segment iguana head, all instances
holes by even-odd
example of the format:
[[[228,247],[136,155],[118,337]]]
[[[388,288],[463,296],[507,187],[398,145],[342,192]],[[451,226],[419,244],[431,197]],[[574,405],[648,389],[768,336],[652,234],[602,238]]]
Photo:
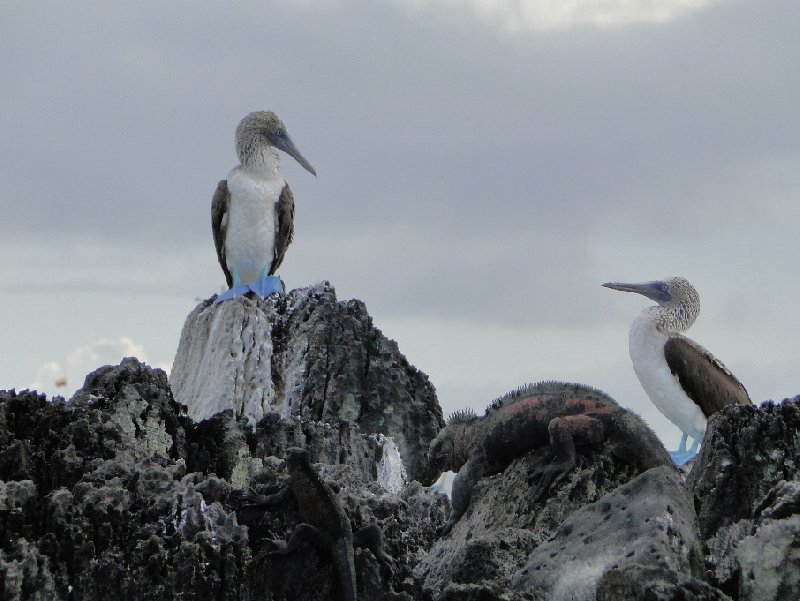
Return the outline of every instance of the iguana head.
[[[468,457],[468,451],[465,447],[466,432],[470,424],[477,419],[477,415],[471,410],[464,410],[453,413],[447,420],[446,425],[431,443],[427,457],[428,463],[423,484],[432,485],[444,471],[458,471]]]
[[[298,447],[291,447],[286,450],[285,460],[287,468],[290,473],[299,467],[309,464],[308,455],[306,450]]]

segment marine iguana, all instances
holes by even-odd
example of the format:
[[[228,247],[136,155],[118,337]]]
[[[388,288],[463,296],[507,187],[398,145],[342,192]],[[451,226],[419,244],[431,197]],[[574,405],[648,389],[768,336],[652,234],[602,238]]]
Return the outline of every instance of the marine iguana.
[[[353,533],[349,519],[336,490],[328,483],[324,481],[312,466],[304,449],[294,447],[287,449],[285,461],[291,484],[279,492],[269,495],[246,494],[246,503],[240,508],[271,507],[287,502],[293,495],[297,502],[298,513],[300,521],[287,541],[266,539],[273,548],[267,553],[285,555],[294,551],[304,543],[309,543],[320,549],[330,551],[333,563],[341,584],[345,601],[356,601],[357,593],[353,546],[367,546],[379,561],[383,563],[393,572],[393,560],[383,549],[383,534],[378,524],[369,524]]]
[[[594,444],[608,441],[612,454],[624,462],[643,470],[662,465],[673,465],[669,455],[657,437],[639,417],[620,406],[602,391],[580,384],[547,381],[523,386],[495,400],[481,417],[470,411],[460,411],[450,416],[446,426],[431,443],[428,458],[427,484],[432,483],[444,470],[458,471],[453,483],[451,516],[440,532],[444,535],[448,533],[468,507],[474,486],[482,477],[501,472],[517,458],[533,450],[550,444],[550,462],[532,472],[530,480],[534,483],[532,501],[537,502],[576,465],[575,444]]]

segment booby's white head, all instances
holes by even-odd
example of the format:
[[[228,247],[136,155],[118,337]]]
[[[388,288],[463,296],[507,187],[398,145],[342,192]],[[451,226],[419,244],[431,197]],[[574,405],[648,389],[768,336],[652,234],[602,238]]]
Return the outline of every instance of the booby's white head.
[[[700,303],[699,296],[696,290],[684,277],[671,277],[660,280],[638,283],[618,283],[614,282],[604,283],[602,286],[616,290],[639,293],[657,302],[660,306],[653,311],[657,328],[666,333],[684,332],[693,324],[700,312]]]
[[[277,155],[272,148],[284,151],[291,156],[305,169],[316,176],[315,170],[297,149],[288,134],[285,125],[273,111],[256,111],[245,116],[237,127],[235,140],[237,154],[242,165],[246,167],[258,165],[259,163],[272,162],[278,163]]]

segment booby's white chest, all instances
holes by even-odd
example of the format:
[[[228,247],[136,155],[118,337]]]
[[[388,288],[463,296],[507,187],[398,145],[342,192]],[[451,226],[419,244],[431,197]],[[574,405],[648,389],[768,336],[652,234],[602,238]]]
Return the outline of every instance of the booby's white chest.
[[[634,370],[643,388],[657,409],[683,432],[691,436],[698,435],[704,432],[707,420],[698,406],[686,395],[676,376],[672,374],[664,354],[664,348],[669,336],[656,328],[651,311],[647,308],[634,321],[629,332],[629,351]]]
[[[248,283],[258,279],[265,267],[268,272],[274,256],[276,220],[275,207],[285,183],[279,173],[255,174],[238,167],[232,170],[227,179],[228,189],[230,196],[227,218],[227,227],[225,245],[227,266],[232,273],[238,273],[241,282]]]

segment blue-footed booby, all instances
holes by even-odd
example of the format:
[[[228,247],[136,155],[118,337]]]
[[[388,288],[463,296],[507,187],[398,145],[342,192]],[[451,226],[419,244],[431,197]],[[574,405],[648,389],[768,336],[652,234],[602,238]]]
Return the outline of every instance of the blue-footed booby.
[[[213,198],[211,211],[213,236],[219,262],[224,273],[229,290],[217,297],[216,304],[252,291],[262,297],[284,292],[280,277],[274,275],[283,260],[287,247],[292,241],[294,229],[294,202],[291,190],[281,174],[281,165],[278,150],[282,150],[291,156],[303,167],[315,176],[315,170],[297,149],[288,134],[284,123],[272,111],[255,111],[243,118],[236,129],[235,146],[240,163],[229,172],[225,180],[220,181]]]
[[[662,280],[640,283],[604,283],[604,287],[621,291],[636,292],[656,301],[658,305],[645,308],[633,321],[629,335],[629,352],[635,372],[643,388],[658,410],[681,430],[682,435],[678,450],[671,453],[673,459],[679,466],[695,456],[706,427],[707,418],[727,405],[751,403],[748,393],[739,380],[710,352],[682,334],[695,322],[700,310],[699,294],[685,278],[671,277]],[[691,448],[686,450],[687,437],[694,439]]]

